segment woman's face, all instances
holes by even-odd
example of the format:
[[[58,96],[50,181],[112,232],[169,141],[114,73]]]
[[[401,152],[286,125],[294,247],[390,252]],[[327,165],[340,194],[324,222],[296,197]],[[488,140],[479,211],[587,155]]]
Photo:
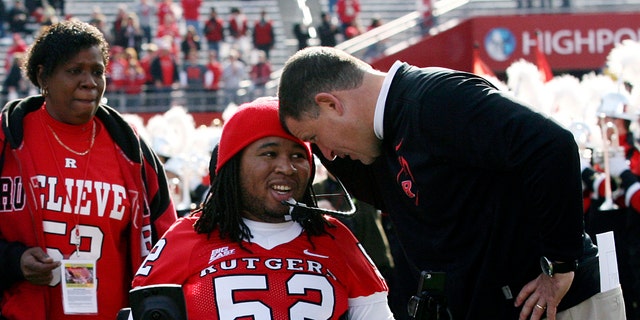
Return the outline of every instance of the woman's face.
[[[98,106],[103,96],[105,89],[106,77],[105,73],[106,67],[101,51],[96,45],[89,48],[80,50],[74,57],[56,67],[48,78],[43,79],[41,74],[41,87],[46,89],[48,93],[46,97],[46,109],[52,117],[59,121],[70,124],[82,124],[90,121],[95,114]]]

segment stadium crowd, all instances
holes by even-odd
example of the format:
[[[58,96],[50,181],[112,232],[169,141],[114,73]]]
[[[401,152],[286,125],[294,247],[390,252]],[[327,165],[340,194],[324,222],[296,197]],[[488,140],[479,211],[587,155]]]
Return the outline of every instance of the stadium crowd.
[[[93,7],[87,22],[101,29],[111,48],[106,97],[111,105],[122,111],[129,109],[152,111],[164,111],[171,105],[189,105],[193,111],[220,111],[231,102],[237,105],[251,100],[263,93],[266,84],[271,78],[272,69],[270,54],[277,42],[285,39],[277,39],[273,21],[264,8],[260,8],[259,17],[253,21],[249,20],[243,9],[256,4],[245,2],[222,13],[215,5],[205,8],[203,0],[136,0],[132,5],[119,4],[116,13],[107,15],[99,4]],[[0,17],[6,20],[0,22],[0,36],[8,47],[5,62],[5,78],[3,82],[3,95],[6,100],[34,93],[34,89],[20,74],[21,56],[42,27],[61,20],[77,19],[70,10],[65,10],[65,1],[13,0],[7,8],[0,7]],[[360,5],[358,0],[340,0],[322,13],[327,19],[318,17],[318,36],[323,45],[338,43],[372,28],[382,22],[376,18],[369,27],[359,26]],[[302,31],[309,40],[308,29],[314,26],[304,25]]]

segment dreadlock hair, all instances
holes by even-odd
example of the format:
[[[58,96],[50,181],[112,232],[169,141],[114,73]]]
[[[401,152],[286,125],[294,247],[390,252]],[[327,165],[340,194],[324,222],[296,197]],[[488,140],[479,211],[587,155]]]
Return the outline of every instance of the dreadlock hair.
[[[248,251],[242,244],[243,240],[251,241],[252,236],[250,230],[244,222],[241,214],[243,207],[241,196],[242,192],[240,180],[240,160],[243,152],[239,152],[228,161],[211,180],[211,187],[202,206],[192,214],[202,213],[193,226],[197,233],[210,233],[219,227],[220,240],[227,238],[238,243],[240,247]],[[311,236],[326,234],[331,235],[326,231],[326,227],[336,227],[320,214],[315,212],[305,215],[303,219],[297,220],[306,232],[309,241],[315,249]],[[312,179],[310,179],[302,201],[310,206],[317,207],[312,187]],[[312,177],[316,171],[312,168]],[[216,152],[211,157],[217,157]]]

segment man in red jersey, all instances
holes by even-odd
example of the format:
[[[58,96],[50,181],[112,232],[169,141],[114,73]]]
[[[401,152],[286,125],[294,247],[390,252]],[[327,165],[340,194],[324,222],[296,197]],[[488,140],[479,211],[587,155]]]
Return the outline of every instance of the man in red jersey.
[[[271,319],[342,319],[348,315],[348,319],[394,319],[387,303],[387,285],[356,239],[346,227],[335,218],[322,215],[319,209],[305,210],[307,214],[298,217],[282,202],[292,199],[312,205],[311,189],[313,161],[309,145],[286,133],[278,121],[278,100],[271,98],[259,98],[253,102],[245,104],[225,123],[217,153],[213,154],[210,169],[213,177],[210,191],[202,208],[174,224],[153,249],[152,253],[140,267],[133,282],[133,287],[157,284],[181,284],[185,295],[188,319],[234,319],[238,318]]]

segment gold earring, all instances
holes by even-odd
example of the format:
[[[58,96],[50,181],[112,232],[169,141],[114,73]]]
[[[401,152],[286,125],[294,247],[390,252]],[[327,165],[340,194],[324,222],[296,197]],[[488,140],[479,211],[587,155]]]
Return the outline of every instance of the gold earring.
[[[45,87],[44,86],[41,90],[41,94],[43,97],[47,97],[48,95],[48,89]]]

